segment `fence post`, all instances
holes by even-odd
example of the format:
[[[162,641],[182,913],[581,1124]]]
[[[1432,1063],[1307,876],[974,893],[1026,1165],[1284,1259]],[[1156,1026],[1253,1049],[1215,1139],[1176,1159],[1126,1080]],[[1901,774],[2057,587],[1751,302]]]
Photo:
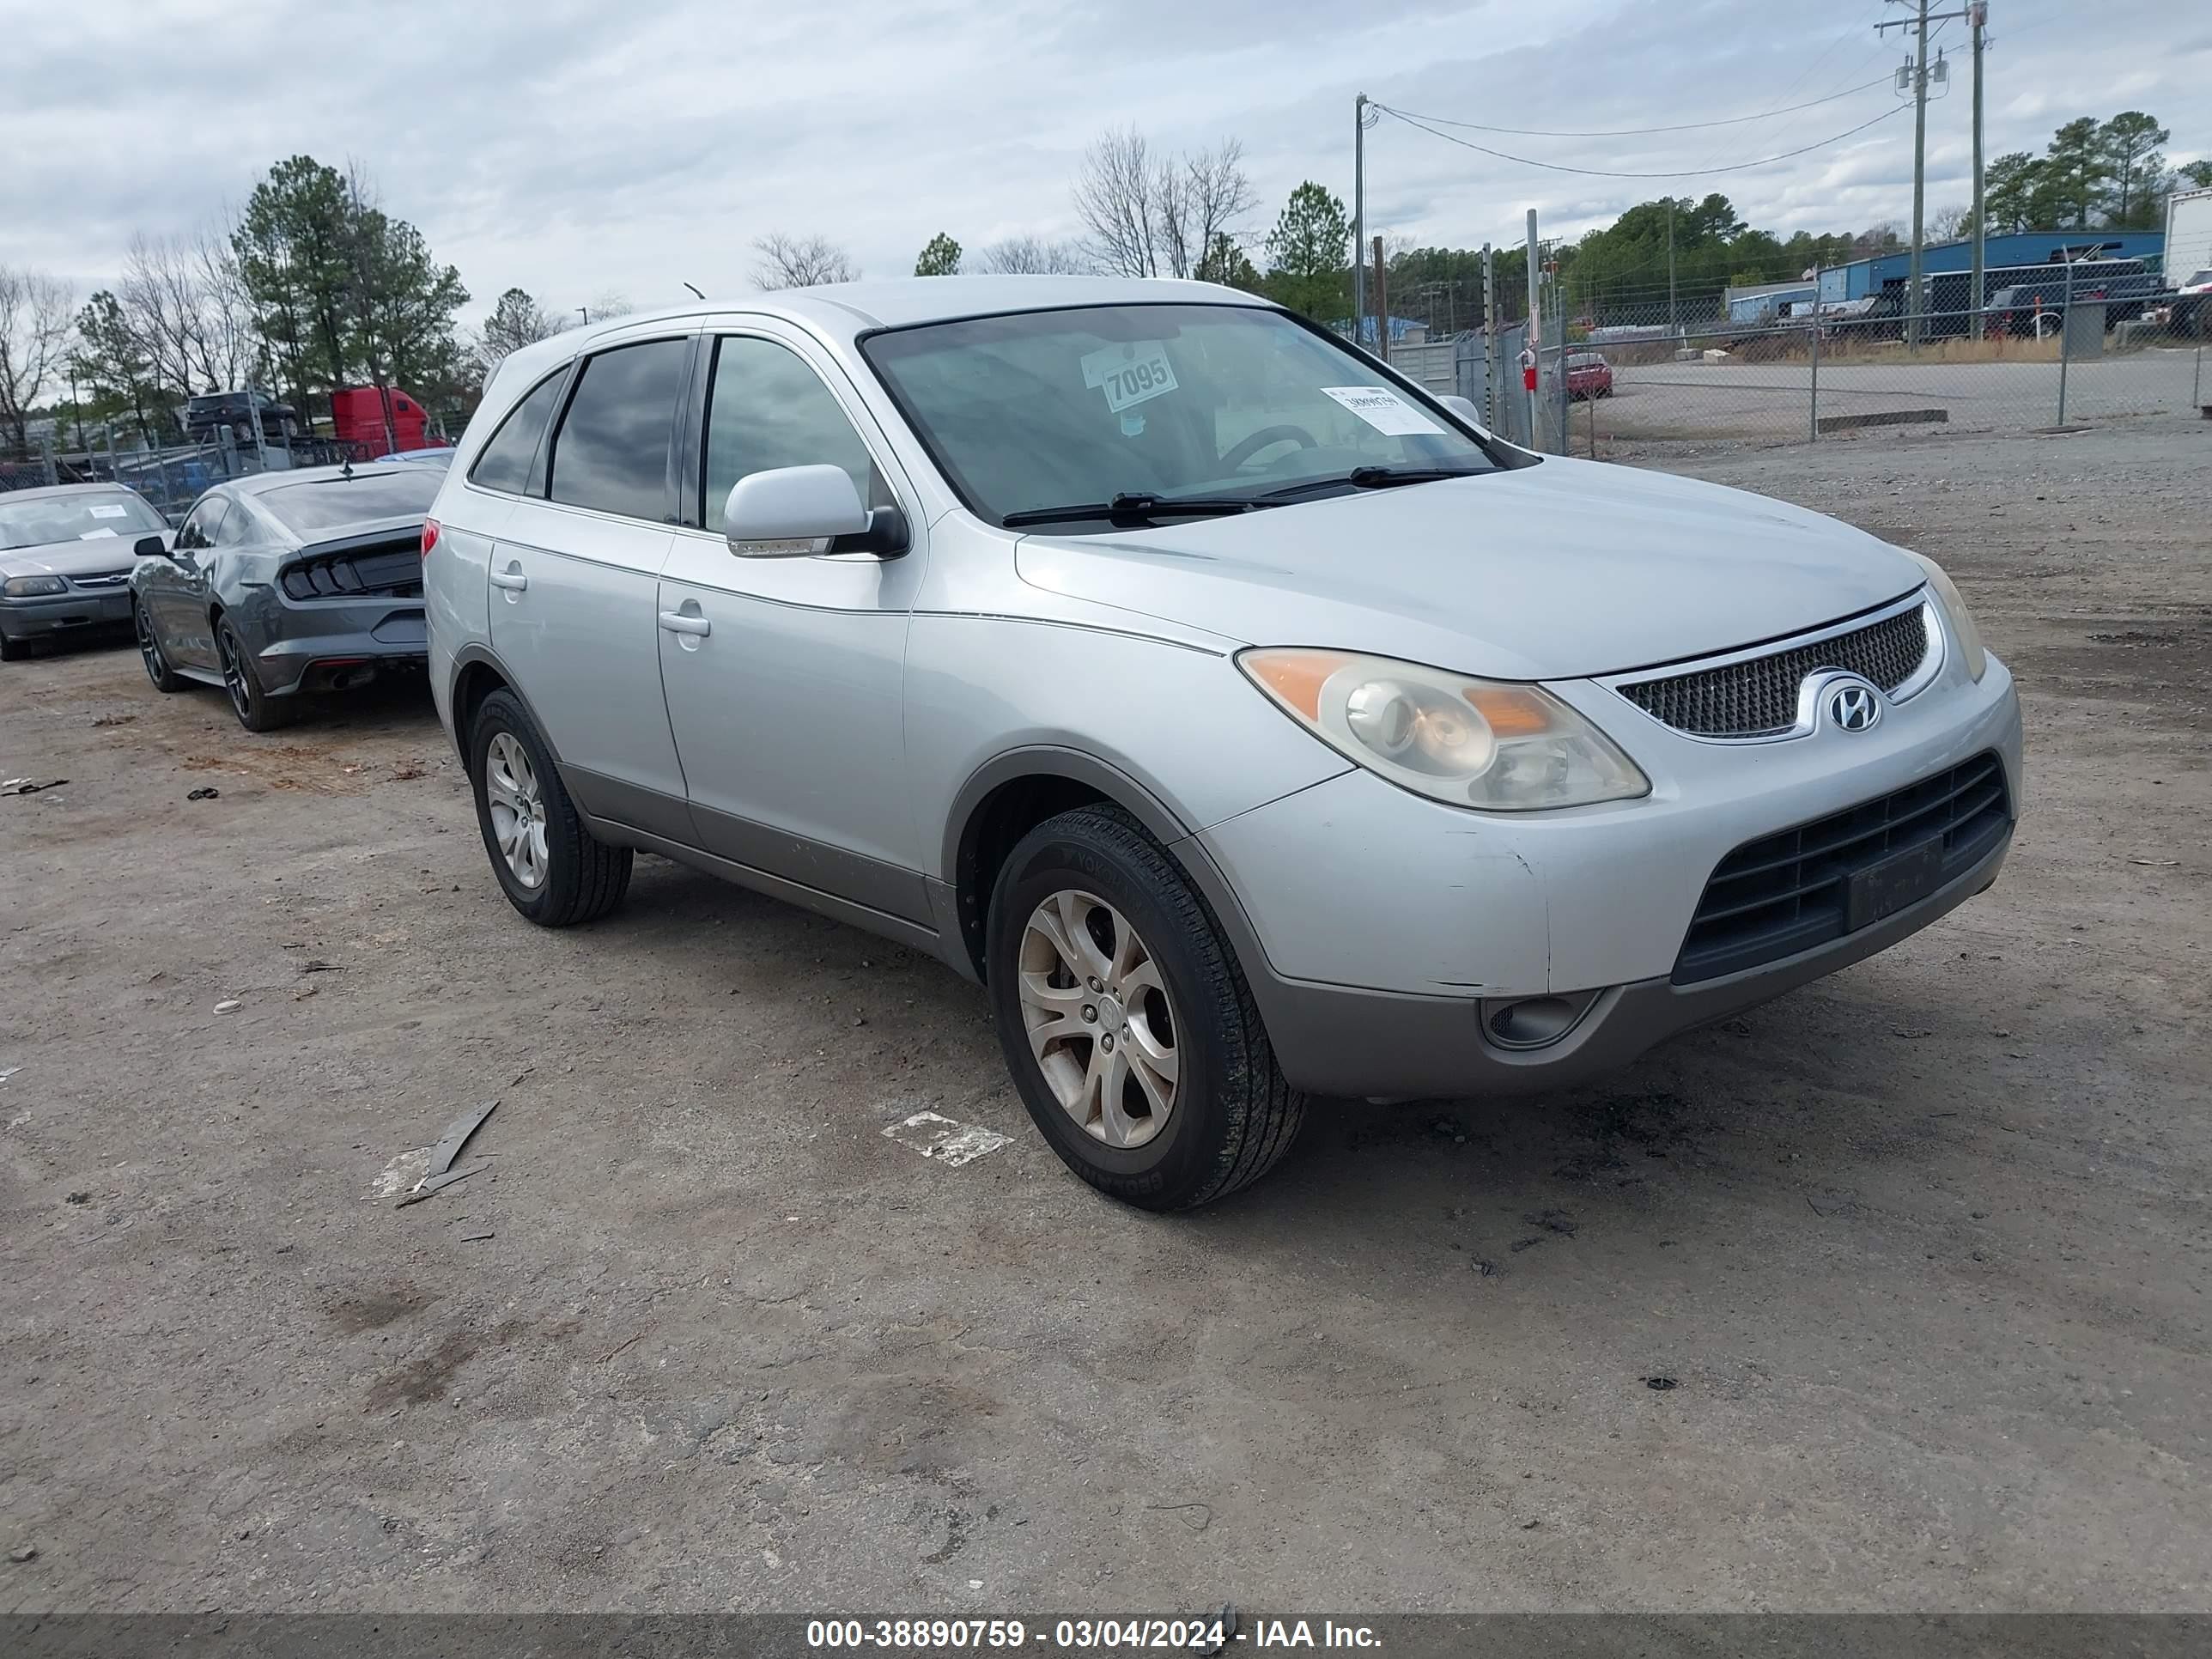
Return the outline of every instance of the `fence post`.
[[[2056,425],[2065,425],[2068,388],[2068,372],[2070,357],[2072,263],[2069,258],[2065,264],[2064,296],[2061,316],[2061,354]]]
[[[1566,363],[1566,331],[1564,302],[1559,296],[1559,285],[1554,283],[1554,308],[1558,313],[1559,344],[1555,362],[1559,384],[1559,453],[1564,455],[1571,454],[1571,407]]]
[[[1815,295],[1811,323],[1810,377],[1808,418],[1808,442],[1817,442],[1819,425],[1818,405],[1818,382],[1820,352],[1821,331],[1820,289],[1818,286],[1820,272],[1815,269]]]

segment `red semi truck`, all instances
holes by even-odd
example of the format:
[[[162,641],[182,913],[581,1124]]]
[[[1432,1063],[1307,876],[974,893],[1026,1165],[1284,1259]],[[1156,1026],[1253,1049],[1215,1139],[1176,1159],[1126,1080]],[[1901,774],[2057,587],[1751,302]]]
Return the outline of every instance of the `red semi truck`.
[[[331,395],[334,435],[340,440],[373,446],[373,454],[425,447],[428,417],[418,400],[397,387],[362,386],[338,390]],[[386,425],[387,402],[390,424],[388,435]]]

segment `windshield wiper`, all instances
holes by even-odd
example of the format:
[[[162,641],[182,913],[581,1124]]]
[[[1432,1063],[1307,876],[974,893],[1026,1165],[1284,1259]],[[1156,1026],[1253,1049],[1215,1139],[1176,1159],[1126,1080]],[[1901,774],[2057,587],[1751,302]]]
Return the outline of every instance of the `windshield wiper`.
[[[1467,468],[1425,468],[1375,465],[1355,467],[1345,474],[1303,481],[1267,493],[1270,498],[1282,498],[1332,488],[1376,489],[1478,475],[1489,469]]]
[[[1121,492],[1106,501],[1021,510],[1004,516],[1000,522],[1006,527],[1082,520],[1139,520],[1167,516],[1210,516],[1246,513],[1275,505],[1272,501],[1244,497],[1169,497],[1148,492]]]

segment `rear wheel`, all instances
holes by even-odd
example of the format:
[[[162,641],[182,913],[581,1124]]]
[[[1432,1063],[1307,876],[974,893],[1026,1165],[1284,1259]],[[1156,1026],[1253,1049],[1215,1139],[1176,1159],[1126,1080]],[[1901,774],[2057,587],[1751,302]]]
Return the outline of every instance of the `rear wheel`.
[[[1158,844],[1119,809],[1095,807],[1062,814],[1030,832],[1007,859],[993,894],[987,943],[989,992],[1003,1052],[1032,1120],[1071,1170],[1100,1190],[1142,1208],[1173,1211],[1206,1203],[1257,1179],[1288,1149],[1302,1121],[1305,1100],[1284,1081],[1249,990],[1212,912]]]
[[[469,738],[470,769],[482,836],[495,875],[511,903],[526,920],[556,928],[596,919],[618,906],[630,881],[635,855],[630,848],[607,846],[589,835],[559,776],[550,751],[519,699],[503,689],[487,696],[475,719]]]
[[[217,654],[224,686],[235,714],[245,729],[259,734],[289,726],[297,713],[291,699],[271,699],[262,686],[244,642],[228,617],[218,619],[215,630]]]
[[[152,617],[144,606],[134,600],[132,606],[133,628],[143,662],[155,687],[162,693],[173,693],[182,690],[188,683],[168,665]]]

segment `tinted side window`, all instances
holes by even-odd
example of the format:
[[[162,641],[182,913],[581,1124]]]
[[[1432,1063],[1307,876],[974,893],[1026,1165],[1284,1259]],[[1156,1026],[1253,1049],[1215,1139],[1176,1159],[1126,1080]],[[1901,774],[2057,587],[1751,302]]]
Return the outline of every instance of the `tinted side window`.
[[[703,522],[709,530],[723,529],[729,491],[740,479],[756,471],[805,465],[834,464],[848,471],[865,503],[884,506],[893,500],[860,437],[814,370],[786,346],[756,337],[727,337],[719,342],[707,422]]]
[[[508,416],[485,447],[470,473],[471,481],[486,489],[519,494],[527,488],[532,464],[564,378],[566,369],[554,373],[526,395]]]
[[[255,537],[258,528],[250,509],[240,504],[231,504],[212,532],[214,544],[219,547],[242,544]]]
[[[586,360],[563,420],[552,441],[547,494],[555,501],[658,522],[667,518],[666,472],[678,398],[689,362],[689,340],[664,340],[615,349]]]

